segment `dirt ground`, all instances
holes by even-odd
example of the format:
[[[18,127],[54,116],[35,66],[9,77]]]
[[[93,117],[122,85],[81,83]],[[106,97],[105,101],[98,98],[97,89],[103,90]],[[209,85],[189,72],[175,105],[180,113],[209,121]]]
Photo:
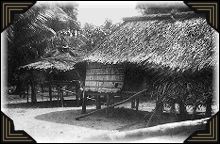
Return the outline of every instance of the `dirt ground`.
[[[119,107],[115,108],[111,116],[106,115],[105,111],[97,113],[88,117],[82,119],[78,121],[74,119],[81,114],[81,107],[73,107],[74,103],[73,101],[66,102],[66,107],[59,107],[56,101],[51,106],[49,102],[40,102],[35,105],[29,104],[31,103],[26,103],[25,98],[21,99],[16,96],[12,96],[4,103],[2,111],[12,119],[13,119],[16,130],[24,130],[30,135],[38,142],[55,142],[53,143],[62,142],[86,142],[85,140],[90,138],[94,136],[105,134],[109,134],[120,131],[126,131],[145,127],[146,124],[143,120],[144,115],[154,109],[155,104],[151,102],[147,103],[140,103],[140,111],[136,112],[135,110],[130,109],[130,103],[127,103]],[[178,134],[174,135],[168,135],[156,137],[148,137],[144,139],[129,141],[127,142],[165,142],[169,143],[182,142],[190,135],[184,134]],[[164,123],[169,122],[176,121],[175,117],[169,117],[168,115],[164,115],[163,118],[156,117],[154,121],[157,123]],[[87,112],[91,111],[95,109],[95,105],[89,105],[87,108]],[[143,112],[142,109],[148,110]]]

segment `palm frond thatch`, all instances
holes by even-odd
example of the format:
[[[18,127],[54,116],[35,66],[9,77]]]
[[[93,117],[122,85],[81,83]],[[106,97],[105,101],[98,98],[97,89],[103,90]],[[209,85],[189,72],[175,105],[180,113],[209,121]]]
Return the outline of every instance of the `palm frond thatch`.
[[[122,63],[126,62],[138,64],[145,67],[157,69],[163,67],[168,68],[173,71],[178,71],[183,72],[187,70],[191,70],[193,71],[200,70],[204,68],[211,67],[215,65],[214,59],[215,55],[214,30],[208,25],[205,18],[201,16],[191,12],[179,13],[175,15],[169,14],[154,15],[150,15],[145,17],[141,17],[125,18],[123,24],[100,44],[96,46],[95,50],[90,54],[83,59],[91,62],[97,62],[113,64]]]
[[[43,58],[36,62],[28,64],[29,65],[21,66],[20,69],[32,70],[30,69],[39,70],[43,70],[45,71],[50,69],[51,70],[55,70],[64,72],[69,71],[75,69],[75,67],[74,67],[76,63],[81,61],[81,57],[74,56],[73,57],[72,52],[63,52],[57,49],[56,51],[51,51],[51,53],[47,55],[49,56]]]

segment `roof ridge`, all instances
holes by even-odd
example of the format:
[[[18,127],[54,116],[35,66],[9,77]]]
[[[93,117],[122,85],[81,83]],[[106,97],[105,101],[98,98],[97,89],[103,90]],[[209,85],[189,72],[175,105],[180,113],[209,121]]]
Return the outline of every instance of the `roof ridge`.
[[[123,20],[124,22],[137,21],[154,20],[159,19],[171,19],[176,18],[174,19],[185,18],[200,17],[203,15],[199,14],[198,14],[193,11],[189,11],[185,12],[171,13],[160,14],[162,13],[158,14],[150,14],[143,16],[137,16],[127,17],[123,18]]]

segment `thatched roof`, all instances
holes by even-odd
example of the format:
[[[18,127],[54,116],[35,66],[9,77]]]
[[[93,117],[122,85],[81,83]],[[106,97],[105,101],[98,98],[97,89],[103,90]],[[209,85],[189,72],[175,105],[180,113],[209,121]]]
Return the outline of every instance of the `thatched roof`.
[[[42,58],[38,61],[33,63],[27,64],[29,65],[21,66],[20,69],[32,70],[30,69],[39,70],[43,70],[45,71],[50,69],[51,70],[63,71],[64,72],[68,71],[73,70],[76,63],[82,60],[82,58],[75,56],[72,55],[71,51],[63,52],[57,49],[56,50],[52,52],[53,53],[48,55],[51,55],[44,58]]]
[[[214,34],[214,30],[208,25],[205,18],[200,15],[196,14],[192,12],[185,12],[181,13],[173,14],[148,15],[150,16],[138,17],[124,18],[124,23],[120,26],[109,36],[100,44],[96,46],[95,50],[89,55],[83,59],[89,62],[98,62],[106,64],[130,63],[134,63],[146,68],[155,68],[153,69],[164,68],[182,72],[188,70],[196,71],[205,68],[214,66],[215,62],[214,54],[215,54]]]

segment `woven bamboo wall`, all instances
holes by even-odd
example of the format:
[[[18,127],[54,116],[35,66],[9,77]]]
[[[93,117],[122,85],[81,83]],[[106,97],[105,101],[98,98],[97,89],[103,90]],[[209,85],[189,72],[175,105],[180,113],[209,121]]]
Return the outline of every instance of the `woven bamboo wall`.
[[[89,63],[87,66],[86,75],[85,86],[85,90],[88,91],[98,92],[111,93],[115,93],[121,90],[123,86],[124,82],[124,69],[122,66],[116,65],[106,65],[95,63]]]

